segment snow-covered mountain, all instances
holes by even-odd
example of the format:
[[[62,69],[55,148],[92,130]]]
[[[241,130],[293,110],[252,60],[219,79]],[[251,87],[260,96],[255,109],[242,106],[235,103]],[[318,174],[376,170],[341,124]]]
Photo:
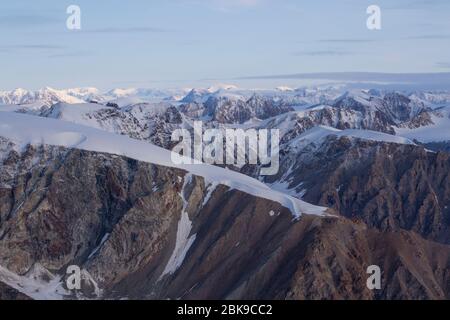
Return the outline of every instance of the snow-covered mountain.
[[[446,106],[444,107],[440,107],[417,116],[409,121],[404,123],[397,128],[396,129],[396,134],[420,141],[424,143],[439,142],[450,142],[450,107]]]
[[[51,107],[59,103],[73,105],[71,112],[88,113],[82,120],[93,125],[92,121],[110,131],[116,126],[115,131],[135,137],[148,138],[159,133],[150,133],[150,128],[169,127],[175,125],[170,120],[168,125],[163,125],[166,116],[179,122],[182,115],[192,120],[201,120],[209,122],[210,126],[225,125],[244,125],[254,127],[280,128],[283,132],[284,140],[292,139],[306,130],[318,125],[323,125],[341,129],[363,129],[379,131],[392,134],[404,134],[424,142],[448,140],[445,120],[447,117],[446,108],[450,101],[450,94],[446,92],[418,92],[406,93],[375,90],[352,91],[342,92],[340,87],[325,87],[292,89],[283,87],[272,90],[254,90],[242,89],[229,85],[221,85],[204,89],[174,89],[168,90],[146,89],[114,89],[103,93],[95,88],[77,88],[62,90],[47,88],[36,91],[20,89],[0,92],[0,111],[13,111],[51,117],[61,106]],[[145,116],[135,114],[137,110],[160,110],[163,105],[166,110],[171,105],[172,115],[157,115],[160,125],[151,124],[152,113]],[[107,123],[114,119],[123,125]],[[165,137],[170,130],[163,129]],[[108,113],[109,117],[99,115]],[[88,103],[95,102],[96,106]],[[83,102],[89,105],[82,106]]]
[[[447,115],[445,107],[450,100],[448,92],[418,92],[406,93],[371,90],[341,92],[339,87],[299,88],[277,88],[273,90],[254,90],[242,89],[229,85],[222,85],[205,89],[178,90],[134,89],[114,89],[104,93],[95,88],[78,88],[62,90],[47,88],[36,91],[30,91],[19,89],[7,92],[0,92],[1,111],[11,111],[46,116],[55,116],[62,105],[52,106],[61,103],[65,104],[63,113],[84,113],[77,121],[97,127],[138,138],[150,140],[159,145],[169,146],[166,141],[175,124],[180,126],[182,115],[188,119],[208,121],[209,126],[226,125],[244,125],[250,127],[281,129],[283,133],[283,141],[291,140],[306,130],[318,125],[330,126],[339,129],[362,129],[379,131],[392,134],[403,134],[422,142],[448,141],[446,122]],[[173,114],[161,114],[161,109],[166,109]],[[151,113],[155,110],[160,111],[157,116]]]
[[[161,102],[159,103],[140,103],[120,108],[111,107],[99,104],[86,103],[82,104],[71,104],[59,103],[46,110],[41,112],[40,116],[50,118],[57,119],[82,125],[88,126],[110,132],[128,136],[135,139],[146,140],[161,147],[170,148],[172,144],[170,139],[171,135],[174,130],[183,126],[183,119],[181,113],[173,106],[167,103]]]
[[[142,102],[153,102],[168,101],[175,102],[180,100],[188,93],[189,89],[158,89],[136,88],[126,88],[124,89],[118,88],[106,92],[103,95],[103,100],[106,100],[114,102],[115,100],[119,101],[123,101],[126,99],[132,99],[139,100]]]
[[[145,142],[120,135],[116,135],[99,129],[77,124],[79,120],[64,112],[64,106],[59,105],[60,109],[52,114],[59,112],[59,120],[72,120],[71,122],[13,113],[5,112],[1,114],[0,125],[0,136],[12,142],[17,151],[21,151],[25,147],[29,145],[51,145],[126,156],[130,158],[163,166],[182,169],[213,182],[231,187],[253,195],[276,201],[291,210],[295,216],[299,216],[303,213],[323,215],[327,209],[307,204],[295,198],[276,192],[271,192],[269,188],[257,180],[242,174],[207,164],[181,164],[177,165],[172,162],[170,151]],[[142,110],[138,111],[142,114]]]
[[[104,103],[115,100],[128,99],[138,102],[158,102],[162,101],[188,103],[204,103],[209,99],[247,100],[256,95],[275,101],[282,101],[288,105],[300,107],[322,104],[332,105],[337,99],[344,100],[349,97],[363,104],[377,104],[377,99],[409,99],[408,103],[417,107],[428,107],[433,108],[450,105],[450,94],[446,92],[431,92],[393,93],[388,91],[372,90],[343,92],[342,88],[338,86],[328,86],[305,88],[278,87],[272,90],[266,89],[242,89],[232,85],[216,85],[208,88],[178,89],[123,88],[117,88],[103,92],[96,88],[91,87],[81,88],[57,89],[47,87],[34,91],[20,88],[9,91],[0,91],[0,104],[27,104],[39,102],[51,105],[60,102],[68,103],[97,102]],[[397,101],[399,105],[406,101]]]
[[[58,90],[48,87],[35,91],[30,91],[23,89],[19,88],[12,91],[0,91],[0,104],[20,104],[41,103],[48,106],[59,102],[72,103],[80,103],[85,101],[81,94],[83,91],[80,89]]]
[[[86,88],[81,88],[57,89],[47,87],[34,91],[19,88],[11,91],[0,91],[0,104],[9,105],[13,104],[16,105],[23,104],[40,103],[43,105],[50,106],[59,102],[75,104],[75,103],[92,102],[106,103],[106,102],[123,99],[128,99],[138,101],[154,102],[166,100],[173,101],[180,99],[187,93],[184,89],[177,90],[135,89],[136,88],[122,89],[114,89],[103,93],[99,89],[90,87]]]
[[[58,90],[48,88],[34,92],[19,90],[3,94],[0,111],[0,298],[28,297],[35,299],[120,298],[171,299],[194,298],[328,298],[333,297],[375,299],[384,298],[448,298],[449,275],[441,273],[449,268],[450,242],[450,116],[447,92],[391,92],[379,90],[343,91],[341,87],[295,88],[282,87],[272,90],[248,90],[226,85],[204,89],[177,90],[116,89],[103,93],[94,88]],[[171,161],[171,133],[180,128],[191,130],[195,120],[202,120],[205,128],[280,129],[281,138],[279,172],[272,176],[260,176],[261,164],[239,167],[207,164],[177,165]],[[382,292],[374,296],[360,276],[373,261],[382,261],[387,265]],[[65,267],[75,263],[83,267],[83,291],[73,295],[64,285]],[[322,265],[332,265],[324,273]]]

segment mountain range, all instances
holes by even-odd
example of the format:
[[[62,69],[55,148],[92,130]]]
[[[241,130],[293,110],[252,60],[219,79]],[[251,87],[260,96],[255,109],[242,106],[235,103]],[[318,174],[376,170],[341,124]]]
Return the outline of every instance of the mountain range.
[[[0,91],[0,299],[450,299],[450,91],[422,91],[346,90],[338,85],[306,88],[242,89],[227,84],[204,89],[114,89],[104,93],[94,88]],[[177,129],[193,130],[193,121],[202,121],[207,128],[280,129],[280,169],[275,176],[260,176],[261,165],[175,165],[170,161],[171,135]],[[68,290],[66,268],[76,264],[82,269],[83,287],[76,292]],[[382,271],[381,290],[371,290],[366,287],[367,267],[378,264]]]

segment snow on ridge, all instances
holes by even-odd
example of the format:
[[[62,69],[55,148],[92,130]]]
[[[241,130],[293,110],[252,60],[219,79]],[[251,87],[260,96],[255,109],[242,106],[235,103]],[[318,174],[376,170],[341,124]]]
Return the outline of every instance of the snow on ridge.
[[[415,145],[413,141],[407,138],[401,136],[393,135],[376,131],[355,129],[350,129],[340,130],[332,127],[324,126],[316,126],[306,131],[291,142],[292,146],[301,146],[307,144],[311,142],[321,142],[325,138],[331,135],[334,135],[340,137],[349,137],[372,141],[391,143]]]
[[[402,136],[392,135],[385,133],[376,131],[368,130],[351,129],[347,129],[342,131],[337,135],[358,138],[366,140],[382,142],[401,144],[415,145],[415,143],[411,140]]]
[[[85,87],[62,89],[55,89],[50,87],[46,87],[35,91],[19,88],[9,91],[0,91],[0,104],[13,105],[34,103],[39,101],[49,107],[54,104],[60,102],[75,104],[93,101],[102,102],[111,102],[124,104],[128,101],[139,101],[144,102],[148,101],[153,102],[169,100],[170,101],[175,100],[176,96],[185,95],[186,91],[183,89],[158,89],[128,88],[122,89],[118,88],[105,92],[93,87]]]
[[[220,84],[216,84],[208,88],[207,90],[212,93],[221,90],[238,90],[238,88],[236,85],[223,83],[218,83]]]
[[[309,204],[293,197],[270,189],[267,185],[253,178],[237,172],[206,164],[187,164],[175,165],[171,159],[171,151],[158,147],[147,142],[137,140],[124,136],[65,121],[8,112],[3,112],[0,117],[0,136],[5,137],[15,143],[17,148],[22,148],[29,144],[36,145],[45,144],[78,149],[89,151],[106,153],[124,156],[141,161],[163,166],[181,169],[206,179],[255,196],[277,202],[291,211],[294,216],[299,217],[302,213],[316,215],[325,215],[326,208]]]
[[[219,183],[213,182],[209,184],[207,188],[207,193],[202,203],[202,207],[204,207],[209,201],[210,200],[213,193],[216,189]]]
[[[435,142],[437,143],[450,141],[450,117],[449,108],[438,110],[443,113],[440,117],[435,114],[431,115],[432,124],[411,129],[412,128],[395,128],[396,133],[405,137],[425,143],[430,143]]]
[[[278,86],[280,87],[276,87],[275,90],[282,92],[292,92],[296,90],[292,88],[287,86]]]
[[[187,211],[188,203],[185,197],[185,193],[186,187],[192,180],[192,174],[185,174],[183,186],[179,194],[183,202],[183,205],[180,219],[178,223],[175,248],[166,266],[159,279],[162,279],[165,275],[169,274],[173,274],[182,264],[187,253],[194,242],[196,238],[196,234],[190,235],[192,228],[192,221],[190,221],[189,216]]]
[[[35,91],[30,91],[23,89],[19,88],[11,91],[0,91],[0,103],[5,104],[26,104],[41,101],[49,105],[59,102],[63,101],[69,103],[81,103],[85,101],[79,97],[83,90],[84,89],[70,89],[73,91],[63,90],[59,90],[48,87]],[[75,95],[71,94],[75,93]]]
[[[115,133],[120,132],[121,123],[127,115],[132,119],[137,119],[142,123],[148,123],[148,120],[164,114],[172,106],[169,104],[164,102],[152,103],[145,102],[126,106],[118,109],[94,103],[72,104],[59,103],[42,113],[41,113],[44,117],[57,119],[91,127]],[[123,117],[108,116],[109,112],[116,113],[123,113]],[[3,110],[8,112],[8,109]]]

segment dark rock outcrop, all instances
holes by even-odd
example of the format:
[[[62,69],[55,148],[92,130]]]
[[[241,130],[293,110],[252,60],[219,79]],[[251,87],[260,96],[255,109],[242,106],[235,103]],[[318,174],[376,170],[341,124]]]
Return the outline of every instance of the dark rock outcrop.
[[[66,266],[75,264],[86,270],[103,291],[101,298],[162,299],[387,299],[444,299],[450,296],[449,280],[450,250],[439,230],[426,228],[421,224],[403,225],[401,219],[397,228],[383,228],[384,219],[371,219],[370,211],[357,200],[361,210],[359,215],[346,214],[347,206],[345,200],[328,201],[326,195],[327,182],[324,178],[322,196],[316,201],[334,206],[343,216],[319,217],[307,215],[296,221],[290,212],[276,203],[221,186],[211,186],[202,179],[182,171],[139,162],[118,156],[43,146],[27,148],[22,154],[9,150],[0,167],[0,265],[18,274],[24,274],[38,263],[55,274],[65,275]],[[367,266],[378,264],[383,269],[382,290],[373,291],[366,288]],[[417,162],[400,168],[402,175],[420,176],[425,165]],[[435,155],[434,177],[445,184],[437,169],[447,161],[440,155]],[[361,187],[357,179],[353,188],[342,189],[342,198]],[[344,155],[343,141],[327,152]],[[0,293],[12,298],[10,288],[2,285]],[[375,155],[371,166],[375,168],[384,161]],[[392,174],[399,174],[400,169],[390,165]],[[360,145],[352,153],[354,157],[361,148],[369,146]],[[336,177],[345,175],[334,168]],[[422,154],[423,161],[432,155]],[[406,182],[404,189],[412,186]],[[429,241],[420,236],[420,231]],[[389,155],[385,149],[381,154]]]

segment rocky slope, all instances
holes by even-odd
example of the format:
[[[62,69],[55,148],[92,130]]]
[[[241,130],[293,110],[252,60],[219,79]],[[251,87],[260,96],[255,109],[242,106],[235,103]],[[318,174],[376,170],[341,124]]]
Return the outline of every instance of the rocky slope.
[[[309,202],[333,208],[341,214],[349,218],[363,221],[370,227],[385,231],[404,229],[413,231],[428,239],[450,245],[450,154],[430,152],[420,146],[372,141],[349,137],[340,137],[330,134],[321,144],[307,144],[283,159],[278,176],[268,177],[267,182],[298,196]]]
[[[0,301],[3,300],[30,300],[30,298],[24,294],[21,293],[17,290],[12,288],[5,284],[1,282],[0,283]]]
[[[0,168],[1,185],[0,190],[0,266],[23,277],[37,266],[63,277],[67,266],[75,264],[84,269],[86,275],[81,292],[61,296],[67,299],[75,298],[196,299],[228,298],[307,299],[383,299],[387,298],[438,299],[449,297],[450,246],[424,239],[413,231],[373,228],[372,224],[340,217],[322,217],[306,216],[294,221],[290,212],[276,203],[221,186],[212,185],[203,179],[178,170],[140,162],[123,157],[79,150],[45,146],[29,147],[23,152],[7,151]],[[378,264],[383,267],[383,288],[379,291],[368,290],[365,285],[367,265]],[[16,298],[10,287],[3,285],[0,290],[6,298]]]
[[[206,119],[217,122],[220,124],[242,124],[252,120],[263,120],[294,110],[292,105],[285,101],[254,94],[249,99],[242,96],[220,95],[212,95],[204,102],[200,102],[194,98],[192,102],[185,103],[180,106],[180,111],[190,117],[196,119]]]

